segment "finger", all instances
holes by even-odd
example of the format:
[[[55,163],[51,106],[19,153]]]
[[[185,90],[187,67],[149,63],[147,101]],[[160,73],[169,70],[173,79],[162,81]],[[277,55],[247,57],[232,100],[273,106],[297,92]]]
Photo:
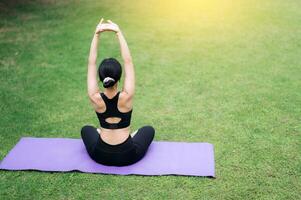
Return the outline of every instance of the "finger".
[[[102,17],[99,23],[100,25],[103,21],[103,18]]]

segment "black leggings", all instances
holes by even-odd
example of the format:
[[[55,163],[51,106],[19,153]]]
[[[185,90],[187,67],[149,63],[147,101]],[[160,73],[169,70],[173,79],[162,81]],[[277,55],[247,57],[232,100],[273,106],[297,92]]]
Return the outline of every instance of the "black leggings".
[[[155,133],[155,129],[151,126],[144,126],[138,130],[136,134],[132,138],[131,135],[123,142],[121,144],[113,145],[107,143],[102,140],[98,132],[96,127],[88,125],[81,128],[81,136],[87,151],[89,155],[92,159],[98,163],[105,165],[112,166],[124,166],[132,164],[138,161],[143,158],[149,146],[153,140]]]

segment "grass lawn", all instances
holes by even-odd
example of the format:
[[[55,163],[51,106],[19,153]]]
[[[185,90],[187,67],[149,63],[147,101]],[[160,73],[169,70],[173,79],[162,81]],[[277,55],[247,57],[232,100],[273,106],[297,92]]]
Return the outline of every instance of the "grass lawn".
[[[123,176],[74,172],[64,173],[55,173],[31,171],[0,171],[0,199],[301,199],[301,60],[301,2],[297,0],[190,0],[180,1],[156,0],[136,1],[124,0],[120,1],[38,0],[1,0],[0,8],[0,160],[6,155],[21,137],[55,137],[80,138],[80,128],[86,124],[98,125],[97,118],[87,98],[86,85],[87,57],[94,29],[100,18],[110,19],[118,24],[123,32],[130,48],[135,66],[137,83],[132,122],[132,131],[148,123],[156,128],[155,141],[209,142],[215,145],[216,179],[197,177],[173,176]],[[98,62],[107,57],[115,57],[122,62],[117,37],[112,33],[104,33],[100,39]]]

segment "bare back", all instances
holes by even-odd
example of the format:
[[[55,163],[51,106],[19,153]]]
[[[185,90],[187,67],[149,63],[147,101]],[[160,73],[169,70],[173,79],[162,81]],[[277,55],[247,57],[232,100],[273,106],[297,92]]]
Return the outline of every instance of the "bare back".
[[[100,127],[97,130],[100,135],[101,138],[106,142],[113,145],[121,143],[127,139],[130,133],[130,127],[123,128],[119,129],[108,129]],[[120,112],[128,112],[132,110],[133,104],[133,100],[132,98],[128,98],[126,92],[122,91],[119,96],[117,107]],[[93,106],[96,112],[102,113],[106,111],[106,106],[104,101],[101,96],[100,94],[94,96],[95,101],[93,101]],[[105,119],[108,123],[118,123],[121,119],[122,118],[114,117],[110,117]],[[114,97],[117,92],[116,93],[117,89],[114,94],[113,92],[108,93],[104,92],[105,95],[110,99]]]

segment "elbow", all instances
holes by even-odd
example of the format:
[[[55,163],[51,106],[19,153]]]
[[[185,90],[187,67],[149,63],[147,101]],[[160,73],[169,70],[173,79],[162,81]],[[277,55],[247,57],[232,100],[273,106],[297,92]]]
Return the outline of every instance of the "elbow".
[[[124,63],[127,64],[131,64],[132,62],[132,58],[126,58],[125,60],[124,58]]]
[[[91,56],[86,60],[88,61],[88,65],[92,65],[96,64],[96,57],[92,56]]]
[[[92,59],[88,59],[88,66],[93,65],[97,64],[96,63],[96,61]]]
[[[89,97],[90,99],[93,98],[93,93],[91,92],[87,92],[88,99]]]

